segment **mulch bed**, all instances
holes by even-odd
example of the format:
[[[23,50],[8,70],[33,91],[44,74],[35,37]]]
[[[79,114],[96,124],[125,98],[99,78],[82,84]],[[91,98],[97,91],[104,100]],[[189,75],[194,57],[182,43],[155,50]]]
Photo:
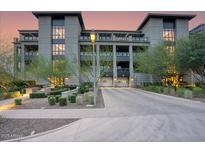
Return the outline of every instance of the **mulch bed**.
[[[57,128],[66,125],[75,121],[79,119],[7,119],[1,118],[0,121],[0,141],[12,139],[19,138],[42,132]]]
[[[97,98],[97,102],[96,106],[92,107],[87,107],[85,102],[84,104],[70,103],[68,102],[67,106],[59,106],[59,104],[57,103],[54,105],[49,105],[48,100],[47,98],[40,98],[24,100],[22,103],[22,105],[19,105],[12,109],[85,109],[92,108],[90,109],[95,108],[103,108],[105,107],[103,98],[102,93],[102,91],[100,90],[98,90]]]

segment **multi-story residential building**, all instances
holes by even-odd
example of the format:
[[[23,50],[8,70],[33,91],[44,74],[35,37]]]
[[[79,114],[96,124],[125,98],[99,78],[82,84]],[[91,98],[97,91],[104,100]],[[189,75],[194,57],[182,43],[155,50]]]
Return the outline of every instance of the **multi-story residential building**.
[[[133,63],[133,57],[135,56],[144,49],[154,46],[160,42],[165,41],[169,42],[168,48],[174,51],[175,40],[189,35],[188,23],[195,15],[169,14],[160,14],[152,13],[147,15],[141,24],[135,31],[109,30],[95,30],[97,40],[95,44],[97,65],[97,73],[100,77],[99,84],[102,86],[133,86],[145,82],[153,82],[156,80],[152,75],[136,72]],[[90,34],[93,30],[86,30],[84,24],[81,12],[33,12],[33,15],[38,18],[39,30],[19,30],[20,38],[16,38],[14,41],[15,61],[15,75],[25,79],[25,74],[24,72],[25,68],[32,60],[33,55],[38,54],[38,53],[53,61],[63,56],[79,67],[88,61],[92,61],[92,51],[90,39]],[[80,70],[77,70],[76,74],[69,78],[68,84],[78,84],[86,79],[81,75]],[[106,68],[106,72],[102,72],[103,68]]]

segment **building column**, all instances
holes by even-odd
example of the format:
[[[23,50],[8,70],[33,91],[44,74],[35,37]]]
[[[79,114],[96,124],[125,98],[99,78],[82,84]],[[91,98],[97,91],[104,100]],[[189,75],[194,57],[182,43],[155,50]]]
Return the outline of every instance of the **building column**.
[[[133,87],[134,85],[134,81],[133,76],[134,78],[133,64],[133,46],[131,45],[129,45],[129,70],[130,74],[129,81],[129,87]]]
[[[96,54],[97,68],[97,72],[96,70],[97,74],[97,79],[101,78],[100,77],[100,72],[101,74],[100,69],[100,46],[98,43],[96,46],[96,50],[97,56]]]
[[[116,49],[116,45],[113,45],[113,87],[115,87],[115,84],[117,80],[117,62]]]
[[[21,79],[24,80],[25,78],[25,58],[24,60],[25,57],[25,53],[24,55],[25,50],[25,46],[22,42],[21,47]]]

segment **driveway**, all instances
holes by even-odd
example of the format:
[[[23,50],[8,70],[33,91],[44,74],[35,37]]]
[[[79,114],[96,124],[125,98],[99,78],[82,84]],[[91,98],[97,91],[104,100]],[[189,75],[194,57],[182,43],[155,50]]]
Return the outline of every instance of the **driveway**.
[[[102,89],[105,105],[105,109],[98,110],[92,109],[93,114],[89,114],[90,117],[84,118],[69,125],[52,132],[53,133],[46,133],[40,136],[25,139],[22,141],[205,141],[205,104],[200,102],[152,93],[134,89],[110,89]]]

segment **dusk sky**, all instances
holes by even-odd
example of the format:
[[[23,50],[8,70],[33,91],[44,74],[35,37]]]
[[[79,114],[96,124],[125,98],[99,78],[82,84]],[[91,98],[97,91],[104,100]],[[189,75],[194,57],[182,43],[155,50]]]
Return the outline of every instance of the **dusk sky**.
[[[101,12],[96,12],[90,11],[92,12],[84,11],[86,12],[82,12],[82,14],[84,22],[86,29],[97,29],[124,30],[136,30],[139,25],[147,14],[149,12],[145,11],[119,11],[107,12],[99,11]],[[0,35],[2,35],[6,36],[10,40],[14,37],[18,37],[18,33],[17,30],[20,29],[38,29],[38,24],[37,19],[33,16],[31,12],[5,12],[1,11],[0,14]],[[162,12],[165,13],[171,13],[192,14],[196,14],[197,16],[189,22],[189,28],[190,29],[198,25],[198,24],[205,23],[205,11],[201,12],[198,11],[194,12],[179,12],[173,11],[175,12]]]

